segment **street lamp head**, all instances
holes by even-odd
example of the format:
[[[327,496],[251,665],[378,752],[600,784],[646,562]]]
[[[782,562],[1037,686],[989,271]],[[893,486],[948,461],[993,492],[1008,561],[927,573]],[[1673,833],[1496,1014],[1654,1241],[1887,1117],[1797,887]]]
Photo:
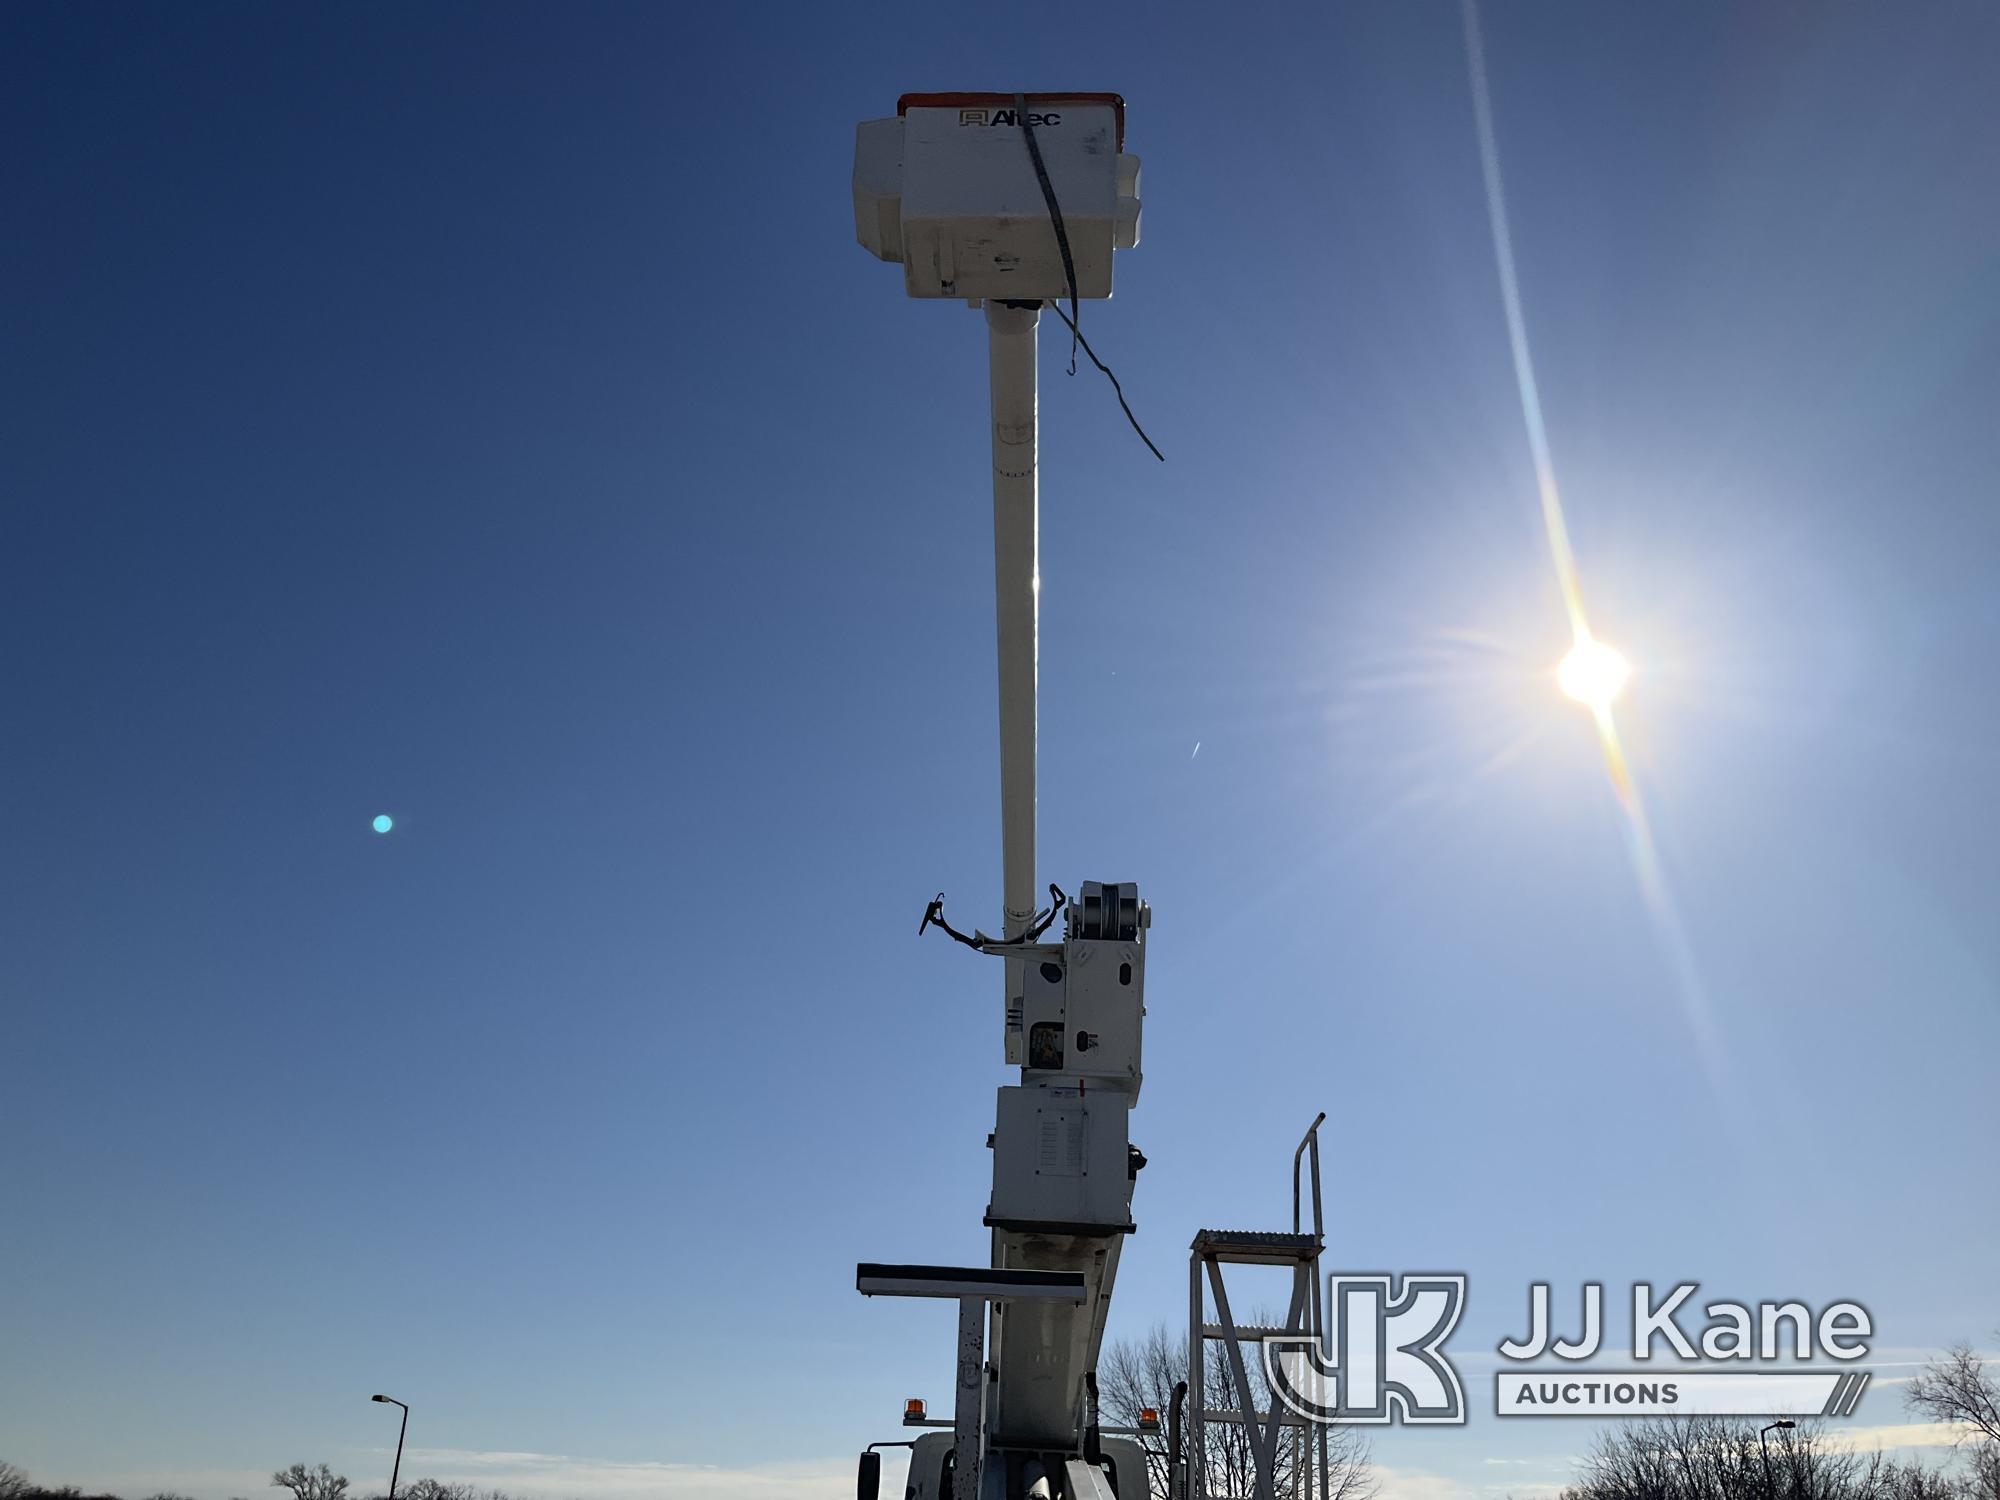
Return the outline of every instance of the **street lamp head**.
[[[395,1399],[383,1394],[376,1394],[370,1397],[373,1402],[396,1404]]]
[[[1772,1424],[1780,1429],[1793,1429],[1796,1425],[1795,1421],[1788,1419],[1782,1419]]]

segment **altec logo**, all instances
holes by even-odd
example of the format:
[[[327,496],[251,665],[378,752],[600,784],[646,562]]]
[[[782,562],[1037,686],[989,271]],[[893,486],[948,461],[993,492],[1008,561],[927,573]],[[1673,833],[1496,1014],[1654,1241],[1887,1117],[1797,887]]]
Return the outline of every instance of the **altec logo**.
[[[1017,127],[1021,124],[1021,115],[1014,109],[960,108],[959,126],[992,127],[1004,126]],[[1039,113],[1030,111],[1026,116],[1026,124],[1035,128],[1060,126],[1062,117],[1060,112]]]
[[[1497,1346],[1503,1367],[1495,1377],[1494,1408],[1498,1416],[1852,1416],[1869,1382],[1869,1372],[1837,1367],[1865,1357],[1873,1323],[1865,1308],[1850,1300],[1830,1304],[1817,1315],[1804,1302],[1707,1303],[1705,1325],[1697,1330],[1680,1321],[1699,1284],[1685,1282],[1657,1294],[1648,1282],[1631,1287],[1631,1359],[1644,1369],[1602,1369],[1590,1364],[1603,1349],[1603,1286],[1583,1284],[1581,1327],[1575,1339],[1553,1337],[1548,1283],[1530,1287],[1528,1335]],[[1443,1347],[1465,1309],[1466,1279],[1462,1274],[1335,1274],[1329,1282],[1329,1319],[1323,1345],[1311,1335],[1276,1335],[1263,1338],[1263,1370],[1274,1394],[1298,1417],[1327,1424],[1464,1424],[1464,1389]]]

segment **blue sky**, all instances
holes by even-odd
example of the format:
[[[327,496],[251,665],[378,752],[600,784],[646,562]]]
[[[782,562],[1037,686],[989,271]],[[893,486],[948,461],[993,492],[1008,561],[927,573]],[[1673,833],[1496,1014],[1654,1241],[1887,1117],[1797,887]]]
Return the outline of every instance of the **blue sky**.
[[[1485,38],[1528,326],[1593,623],[1637,668],[1621,717],[1686,941],[1692,990],[1642,895],[1588,717],[1552,686],[1567,630],[1539,521],[1488,237],[1456,6],[1268,9],[422,6],[11,6],[0,19],[0,148],[6,196],[0,802],[8,1147],[0,1161],[0,1453],[46,1481],[249,1495],[274,1466],[323,1458],[379,1488],[394,1434],[376,1389],[412,1402],[413,1469],[584,1494],[832,1494],[909,1394],[947,1393],[948,1314],[853,1295],[856,1259],[978,1260],[1001,1024],[992,966],[913,930],[937,888],[967,921],[999,905],[983,328],[962,305],[913,303],[851,237],[851,127],[917,88],[1117,88],[1144,168],[1145,238],[1084,322],[1169,460],[1152,463],[1097,377],[1043,359],[1042,879],[1136,879],[1155,909],[1140,1191],[1113,1333],[1181,1317],[1192,1230],[1280,1222],[1297,1133],[1327,1108],[1332,1264],[1468,1272],[1470,1357],[1520,1330],[1529,1280],[1698,1281],[1717,1296],[1863,1300],[1875,1311],[1878,1382],[1856,1421],[1899,1422],[1892,1363],[2000,1325],[1995,867],[2000,207],[1991,190],[2000,17],[1984,7],[1494,5]],[[1578,1430],[1491,1422],[1379,1443],[1395,1495],[1461,1499],[1558,1480]],[[1690,995],[1713,1014],[1714,1057],[1696,1045]]]

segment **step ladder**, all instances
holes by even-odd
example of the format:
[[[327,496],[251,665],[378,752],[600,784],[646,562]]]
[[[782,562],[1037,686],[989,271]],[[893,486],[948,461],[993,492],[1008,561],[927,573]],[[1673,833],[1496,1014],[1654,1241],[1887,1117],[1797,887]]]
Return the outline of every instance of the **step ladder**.
[[[1325,1242],[1317,1133],[1326,1116],[1321,1111],[1293,1154],[1293,1224],[1290,1233],[1201,1229],[1191,1243],[1188,1397],[1185,1450],[1177,1459],[1173,1500],[1329,1500],[1329,1434],[1323,1425],[1309,1422],[1271,1400],[1272,1410],[1256,1411],[1251,1371],[1263,1369],[1262,1339],[1272,1336],[1310,1337],[1318,1344],[1324,1337],[1324,1287],[1318,1267]],[[1291,1291],[1284,1325],[1238,1325],[1231,1307],[1224,1270],[1225,1266],[1290,1267]],[[1252,1488],[1247,1495],[1211,1495],[1207,1462],[1208,1427],[1239,1423],[1246,1431]],[[1224,1348],[1230,1386],[1239,1396],[1235,1407],[1210,1407],[1204,1387],[1209,1346],[1218,1343]],[[1302,1176],[1310,1163],[1311,1225],[1303,1223]],[[1280,1494],[1281,1457],[1289,1457]]]

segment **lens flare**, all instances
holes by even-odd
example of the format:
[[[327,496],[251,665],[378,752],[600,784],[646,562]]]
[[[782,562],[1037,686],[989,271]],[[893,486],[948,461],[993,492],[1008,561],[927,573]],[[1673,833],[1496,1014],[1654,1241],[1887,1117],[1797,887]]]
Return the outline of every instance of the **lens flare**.
[[[379,834],[387,834],[394,828],[394,819],[385,813],[374,817],[372,824],[373,830]]]
[[[1713,1086],[1720,1087],[1720,1060],[1706,995],[1651,833],[1646,810],[1630,772],[1611,704],[1631,672],[1623,657],[1591,636],[1540,404],[1511,243],[1477,0],[1461,0],[1470,84],[1492,240],[1523,417],[1535,469],[1546,535],[1575,644],[1556,672],[1563,691],[1590,707],[1609,778],[1624,811],[1634,870],[1676,974],[1686,1017]]]
[[[1623,689],[1631,673],[1630,665],[1618,651],[1586,634],[1579,639],[1557,668],[1558,685],[1565,694],[1597,712],[1607,710]]]

